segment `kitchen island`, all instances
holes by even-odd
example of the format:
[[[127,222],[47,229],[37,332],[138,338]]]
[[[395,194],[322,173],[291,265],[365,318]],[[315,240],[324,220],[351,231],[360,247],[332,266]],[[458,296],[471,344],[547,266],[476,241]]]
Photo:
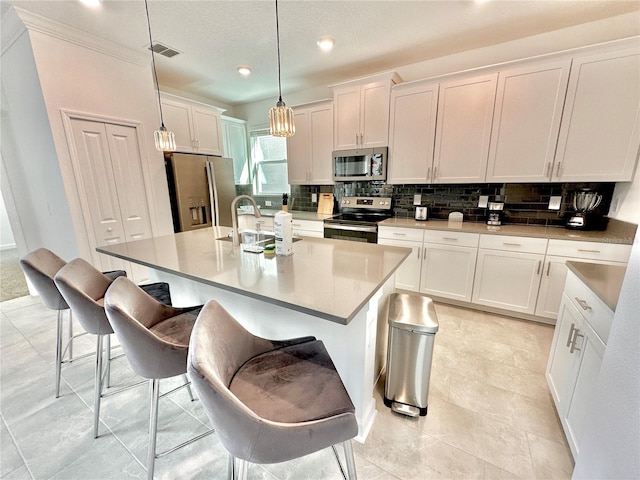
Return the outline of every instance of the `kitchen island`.
[[[100,247],[98,252],[148,267],[152,280],[169,282],[174,305],[181,306],[199,304],[214,299],[220,302],[243,326],[256,335],[273,339],[281,339],[307,335],[313,335],[324,342],[355,406],[359,427],[358,440],[364,441],[375,419],[374,386],[386,359],[388,295],[393,291],[395,271],[410,253],[411,249],[339,240],[305,237],[293,244],[293,255],[284,257],[245,252],[228,241],[229,227],[215,227]]]

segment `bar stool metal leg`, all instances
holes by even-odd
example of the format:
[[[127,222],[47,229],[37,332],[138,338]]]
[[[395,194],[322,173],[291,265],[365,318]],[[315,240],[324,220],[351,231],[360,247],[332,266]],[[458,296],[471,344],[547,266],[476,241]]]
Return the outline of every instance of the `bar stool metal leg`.
[[[63,350],[62,352],[62,335],[63,325],[62,310],[57,310],[57,328],[56,351],[56,379],[55,377],[56,385],[56,398],[59,398],[60,394],[61,371]]]
[[[94,399],[94,438],[98,437],[100,405],[102,390],[103,355],[103,335],[97,335],[96,355],[95,372]]]
[[[150,409],[149,432],[149,439],[147,465],[148,480],[153,480],[156,454],[156,441],[158,414],[159,392],[159,386],[160,384],[159,379],[150,379],[149,386],[150,384]]]
[[[348,441],[343,442],[343,445],[347,467],[348,476],[349,480],[357,480],[357,477],[353,449],[351,440],[346,440]]]

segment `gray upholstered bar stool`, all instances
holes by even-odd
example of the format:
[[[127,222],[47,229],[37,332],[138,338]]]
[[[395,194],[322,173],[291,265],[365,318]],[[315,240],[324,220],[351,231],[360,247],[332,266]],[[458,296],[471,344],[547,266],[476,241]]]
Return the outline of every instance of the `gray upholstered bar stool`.
[[[95,356],[94,417],[94,437],[98,437],[99,424],[100,402],[102,397],[110,396],[143,383],[139,382],[103,394],[105,384],[108,388],[108,381],[111,361],[117,357],[111,358],[111,348],[110,335],[113,331],[104,311],[104,296],[113,279],[102,273],[83,259],[77,258],[64,265],[55,275],[54,282],[80,324],[86,332],[97,336],[97,342]],[[153,284],[151,288],[155,288],[160,284]],[[104,360],[106,350],[106,366]]]
[[[188,374],[221,442],[230,454],[228,469],[228,479],[246,478],[248,462],[262,464],[285,462],[332,446],[342,475],[346,477],[335,446],[341,443],[344,448],[349,479],[356,480],[356,472],[351,440],[358,432],[354,406],[322,342],[311,337],[280,341],[271,341],[253,335],[247,331],[217,302],[209,300],[199,315],[191,337],[188,361]]]
[[[86,334],[86,332],[74,335],[71,310],[55,284],[54,277],[59,270],[66,265],[67,262],[46,248],[40,248],[29,253],[20,259],[19,263],[26,277],[36,290],[41,300],[45,306],[57,312],[56,357],[56,369],[55,390],[57,399],[60,395],[61,370],[62,364],[91,356],[93,353],[73,357],[73,339]],[[64,320],[63,311],[69,311],[66,340],[64,336]],[[127,274],[123,271],[105,273],[111,278]],[[68,359],[64,359],[68,352]]]
[[[189,341],[196,318],[202,307],[178,308],[165,305],[157,301],[128,279],[123,277],[115,280],[105,294],[105,308],[107,316],[133,370],[139,375],[149,380],[150,388],[150,411],[149,440],[147,464],[148,478],[153,479],[155,459],[174,451],[213,432],[212,429],[162,453],[156,453],[156,444],[160,379],[182,375],[186,376]],[[187,387],[191,396],[189,384],[187,383],[162,395],[167,395],[180,388]]]

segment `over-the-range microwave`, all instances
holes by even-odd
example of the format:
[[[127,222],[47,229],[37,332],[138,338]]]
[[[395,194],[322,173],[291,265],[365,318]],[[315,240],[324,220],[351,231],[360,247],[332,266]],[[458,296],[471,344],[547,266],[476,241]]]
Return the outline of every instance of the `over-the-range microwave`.
[[[359,181],[386,180],[387,162],[388,147],[380,147],[378,148],[366,148],[350,150],[333,151],[333,177],[334,181]]]

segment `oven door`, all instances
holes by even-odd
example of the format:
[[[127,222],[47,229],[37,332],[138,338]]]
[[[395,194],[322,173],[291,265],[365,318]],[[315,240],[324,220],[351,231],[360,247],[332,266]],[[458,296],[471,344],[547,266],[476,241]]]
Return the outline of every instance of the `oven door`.
[[[377,225],[360,225],[354,224],[328,223],[324,222],[324,238],[339,239],[343,240],[356,241],[370,243],[377,243]]]

